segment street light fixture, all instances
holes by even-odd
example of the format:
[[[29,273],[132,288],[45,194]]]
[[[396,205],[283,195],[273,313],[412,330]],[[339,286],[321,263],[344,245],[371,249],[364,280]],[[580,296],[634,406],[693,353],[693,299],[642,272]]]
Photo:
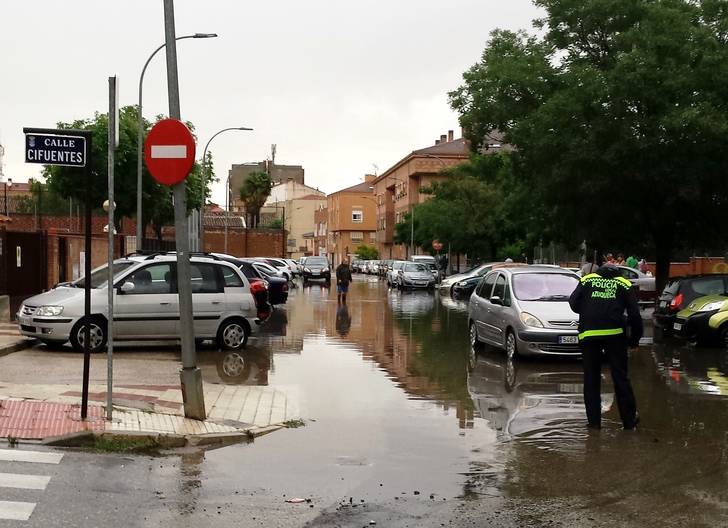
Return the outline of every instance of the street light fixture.
[[[246,127],[240,126],[242,127],[233,127],[225,128],[217,132],[210,138],[205,146],[203,153],[201,171],[202,188],[201,205],[199,211],[199,251],[204,252],[204,210],[207,187],[205,177],[205,170],[206,156],[209,146],[213,139],[223,132],[235,130],[242,131],[253,131],[253,128]],[[227,207],[226,209],[226,215],[227,213]]]
[[[154,50],[145,63],[140,76],[138,91],[138,134],[137,157],[137,215],[136,220],[137,224],[136,228],[137,246],[137,250],[142,249],[143,236],[142,213],[142,159],[143,137],[144,133],[143,128],[142,95],[143,81],[146,70],[153,57],[161,50],[166,47],[166,42]],[[177,41],[187,39],[198,39],[215,38],[219,35],[215,33],[195,33],[189,35],[181,36],[174,39]]]

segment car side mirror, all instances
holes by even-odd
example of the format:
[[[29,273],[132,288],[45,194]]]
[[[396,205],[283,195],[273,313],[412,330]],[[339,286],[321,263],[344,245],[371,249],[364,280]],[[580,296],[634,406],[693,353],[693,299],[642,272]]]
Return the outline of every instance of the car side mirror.
[[[491,304],[498,305],[503,305],[503,300],[498,296],[494,296],[490,298],[490,300]]]
[[[127,281],[122,284],[118,289],[119,294],[124,294],[132,292],[135,288],[135,286],[133,282],[129,282]]]

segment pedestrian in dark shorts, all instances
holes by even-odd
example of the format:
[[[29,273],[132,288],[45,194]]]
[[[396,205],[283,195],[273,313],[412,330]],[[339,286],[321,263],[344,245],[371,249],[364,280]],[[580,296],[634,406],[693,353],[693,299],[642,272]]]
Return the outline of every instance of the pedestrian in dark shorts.
[[[348,261],[348,259],[346,259],[336,268],[337,290],[337,301],[340,302],[346,303],[346,299],[349,285],[352,280],[352,276]]]

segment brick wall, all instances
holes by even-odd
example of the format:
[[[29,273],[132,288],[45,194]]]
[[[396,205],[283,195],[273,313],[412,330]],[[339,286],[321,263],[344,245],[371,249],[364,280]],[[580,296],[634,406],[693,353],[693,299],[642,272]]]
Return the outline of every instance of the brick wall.
[[[68,232],[70,226],[70,231],[74,233],[82,233],[85,228],[85,218],[74,216],[70,218],[67,216],[36,216],[32,214],[26,214],[14,213],[10,215],[10,220],[6,225],[7,230],[18,231],[55,230],[64,232]],[[92,233],[97,234],[104,234],[104,228],[107,224],[107,216],[92,216]],[[127,235],[135,235],[136,224],[135,219],[123,218],[121,222],[121,228],[120,233]],[[147,237],[154,236],[153,230],[147,229]]]
[[[230,229],[228,233],[228,254],[243,257],[267,256],[274,257],[283,257],[285,239],[283,230],[263,229],[234,230]],[[204,238],[205,251],[223,253],[225,248],[225,231],[205,231]]]

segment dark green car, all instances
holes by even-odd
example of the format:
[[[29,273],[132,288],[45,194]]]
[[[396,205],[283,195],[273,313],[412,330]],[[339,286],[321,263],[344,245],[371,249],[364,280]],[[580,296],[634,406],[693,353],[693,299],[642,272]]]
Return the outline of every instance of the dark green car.
[[[687,307],[678,313],[673,324],[673,330],[676,336],[684,338],[702,345],[719,344],[723,346],[728,346],[728,295],[722,294],[720,295],[711,295],[700,297],[691,302]]]

